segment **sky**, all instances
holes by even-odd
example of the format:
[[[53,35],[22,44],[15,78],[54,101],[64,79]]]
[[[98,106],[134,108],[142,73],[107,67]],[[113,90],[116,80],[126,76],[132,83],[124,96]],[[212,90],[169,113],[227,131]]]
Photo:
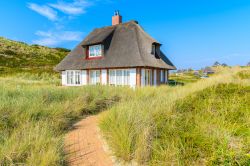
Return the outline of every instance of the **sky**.
[[[15,40],[26,42],[30,44],[38,44],[53,47],[63,47],[72,49],[91,32],[94,28],[98,28],[111,25],[111,19],[115,10],[119,10],[123,18],[123,23],[132,20],[137,20],[143,29],[162,44],[161,48],[178,69],[189,68],[197,69],[211,65],[216,61],[230,65],[246,65],[250,60],[250,0],[244,0],[159,0],[154,2],[150,1],[134,0],[42,0],[0,0],[0,36]]]

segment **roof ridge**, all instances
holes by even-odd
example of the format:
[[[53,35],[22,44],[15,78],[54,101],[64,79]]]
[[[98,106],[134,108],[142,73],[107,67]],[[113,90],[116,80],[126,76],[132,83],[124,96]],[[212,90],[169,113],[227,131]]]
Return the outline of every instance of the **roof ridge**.
[[[133,20],[132,20],[119,24],[113,25],[105,26],[98,28],[94,28],[97,29],[110,28],[115,28],[119,26],[120,26],[131,23],[137,24],[137,21]]]

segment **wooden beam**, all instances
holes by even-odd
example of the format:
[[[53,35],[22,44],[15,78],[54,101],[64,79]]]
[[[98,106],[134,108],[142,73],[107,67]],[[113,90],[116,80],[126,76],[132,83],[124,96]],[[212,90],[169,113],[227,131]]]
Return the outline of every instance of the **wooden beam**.
[[[108,68],[106,73],[107,75],[107,85],[109,85],[109,69]]]
[[[161,73],[159,72],[162,70],[158,69],[157,70],[157,85],[160,85],[160,77]]]
[[[102,85],[102,70],[100,68],[99,72],[100,70],[100,85]]]
[[[151,80],[152,84],[150,85],[154,85],[154,70],[156,69],[151,69],[152,75],[152,79]]]
[[[163,83],[165,84],[166,81],[164,80],[166,80],[165,75],[165,70],[163,70]]]

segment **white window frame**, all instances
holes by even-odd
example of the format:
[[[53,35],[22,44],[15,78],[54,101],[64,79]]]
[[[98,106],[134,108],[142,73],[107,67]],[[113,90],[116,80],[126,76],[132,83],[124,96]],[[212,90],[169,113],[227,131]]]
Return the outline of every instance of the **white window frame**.
[[[109,85],[122,86],[130,86],[130,69],[113,69],[109,70]]]
[[[101,57],[102,55],[102,46],[100,43],[99,45],[95,45],[89,46],[89,51],[88,49],[89,57],[92,58],[97,57]]]
[[[81,71],[79,70],[67,70],[66,73],[66,79],[65,77],[66,81],[66,85],[76,86],[80,86],[82,84],[82,80]]]
[[[90,70],[89,75],[89,80],[91,85],[94,85],[101,84],[101,77],[100,79],[101,75],[101,70]]]

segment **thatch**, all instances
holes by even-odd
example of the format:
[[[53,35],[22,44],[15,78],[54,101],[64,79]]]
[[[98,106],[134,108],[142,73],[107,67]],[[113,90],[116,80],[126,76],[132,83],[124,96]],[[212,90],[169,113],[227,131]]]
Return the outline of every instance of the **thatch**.
[[[167,69],[176,69],[169,59],[164,55],[162,51],[158,51],[156,56],[151,53],[152,44],[155,43],[161,44],[151,37],[134,21],[129,22],[113,26],[105,27],[100,29],[96,29],[86,37],[87,38],[83,41],[64,58],[54,69],[58,71],[68,70],[72,70],[91,69],[127,67],[151,67]],[[88,60],[86,58],[86,45],[98,44],[96,43],[102,43],[104,46],[104,55],[102,59]]]

